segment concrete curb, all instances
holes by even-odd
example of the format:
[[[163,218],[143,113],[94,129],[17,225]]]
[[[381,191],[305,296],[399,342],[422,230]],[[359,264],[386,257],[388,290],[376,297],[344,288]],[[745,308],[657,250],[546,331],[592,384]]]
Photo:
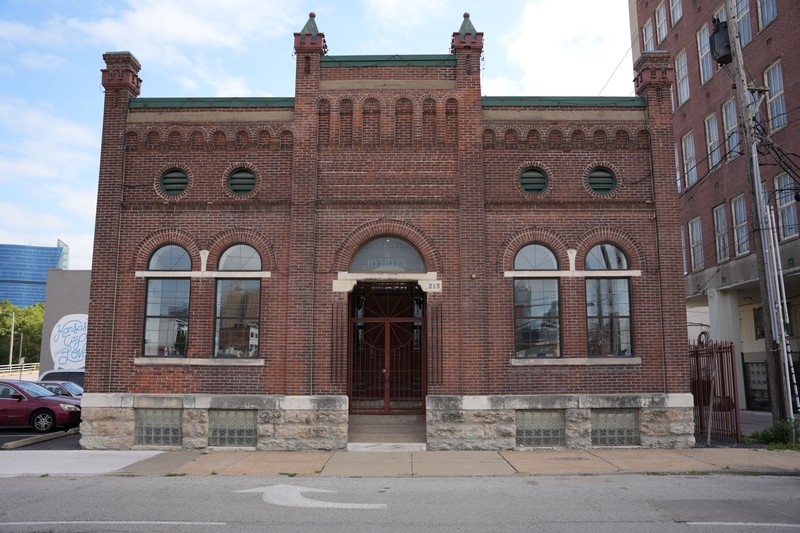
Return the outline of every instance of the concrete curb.
[[[73,435],[79,433],[79,426],[65,431],[57,431],[50,433],[46,433],[6,443],[2,445],[2,449],[10,450],[34,444],[51,440],[69,435]]]

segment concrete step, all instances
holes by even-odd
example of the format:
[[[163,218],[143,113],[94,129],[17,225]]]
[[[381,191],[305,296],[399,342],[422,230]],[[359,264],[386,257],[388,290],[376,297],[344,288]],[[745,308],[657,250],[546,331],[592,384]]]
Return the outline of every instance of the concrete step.
[[[427,445],[424,443],[351,443],[353,442],[347,444],[347,451],[362,452],[403,452],[426,451]]]
[[[424,415],[351,415],[349,422],[348,435],[348,442],[362,444],[397,444],[414,443],[418,444],[426,442],[426,428]]]

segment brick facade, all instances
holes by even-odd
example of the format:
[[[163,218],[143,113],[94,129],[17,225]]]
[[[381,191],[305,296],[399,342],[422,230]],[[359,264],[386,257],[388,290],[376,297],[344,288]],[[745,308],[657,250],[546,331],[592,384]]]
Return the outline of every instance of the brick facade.
[[[139,99],[138,63],[130,53],[107,54],[105,114],[92,282],[83,430],[85,447],[132,447],[133,439],[107,436],[109,413],[123,413],[129,435],[134,407],[154,404],[153,398],[183,398],[172,405],[191,409],[195,398],[251,397],[257,405],[266,397],[340,398],[337,409],[346,409],[348,389],[349,265],[362,246],[376,237],[395,237],[413,245],[428,271],[418,279],[434,280],[442,289],[425,293],[426,401],[441,418],[441,397],[525,397],[521,405],[543,405],[535,397],[606,398],[604,406],[615,406],[613,398],[636,396],[672,398],[659,403],[685,410],[689,387],[672,142],[672,123],[668,87],[672,74],[669,57],[646,53],[637,65],[637,98],[494,98],[481,96],[480,69],[482,38],[465,18],[466,33],[454,32],[450,56],[330,56],[312,18],[296,39],[296,95],[286,99]],[[560,274],[560,358],[515,358],[513,259],[523,245],[542,243],[556,254]],[[262,260],[258,359],[214,358],[216,264],[229,245],[252,245]],[[627,357],[588,357],[584,258],[593,245],[611,243],[624,252],[629,262],[633,353]],[[155,250],[172,243],[188,251],[192,264],[186,357],[146,357],[142,350],[149,261]],[[231,170],[246,167],[256,175],[255,189],[244,195],[233,194],[226,185]],[[549,182],[543,193],[529,194],[520,187],[520,173],[531,166],[545,170]],[[165,195],[159,180],[168,169],[181,169],[188,177],[186,189],[178,195]],[[599,166],[615,174],[616,188],[600,195],[588,185],[588,174]],[[342,447],[341,430],[334,439],[310,440],[308,447]],[[691,445],[691,431],[674,435],[670,445]],[[507,435],[501,440],[468,447],[508,447]],[[274,450],[275,444],[262,431],[258,446]],[[646,409],[650,401],[619,403]],[[396,279],[377,273],[366,280]],[[429,443],[442,441],[429,431]]]

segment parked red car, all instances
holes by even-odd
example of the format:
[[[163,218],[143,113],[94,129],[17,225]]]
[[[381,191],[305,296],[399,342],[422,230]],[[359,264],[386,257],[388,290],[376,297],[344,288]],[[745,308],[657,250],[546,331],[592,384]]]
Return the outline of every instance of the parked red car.
[[[32,382],[17,380],[0,380],[0,426],[29,426],[39,432],[48,432],[58,427],[70,428],[79,425],[81,413],[79,398],[73,398],[57,396],[43,387]]]

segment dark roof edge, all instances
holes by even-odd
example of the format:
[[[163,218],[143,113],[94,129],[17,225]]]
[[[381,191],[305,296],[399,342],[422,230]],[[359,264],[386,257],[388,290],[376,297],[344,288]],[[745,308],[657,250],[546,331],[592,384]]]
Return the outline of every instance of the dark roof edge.
[[[483,96],[482,101],[482,107],[604,107],[627,108],[641,108],[646,107],[646,100],[642,97],[585,97],[563,96],[514,96],[510,97],[494,96]]]
[[[241,98],[231,97],[208,98],[204,97],[187,97],[183,98],[130,98],[129,103],[129,108],[134,109],[188,108],[294,108],[294,97],[245,97]]]

